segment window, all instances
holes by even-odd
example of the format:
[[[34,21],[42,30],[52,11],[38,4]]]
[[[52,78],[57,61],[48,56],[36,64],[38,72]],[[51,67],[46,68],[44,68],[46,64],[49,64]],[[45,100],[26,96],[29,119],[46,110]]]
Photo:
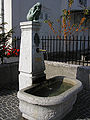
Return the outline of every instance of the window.
[[[87,0],[79,0],[79,4],[84,6],[85,8],[87,5]]]

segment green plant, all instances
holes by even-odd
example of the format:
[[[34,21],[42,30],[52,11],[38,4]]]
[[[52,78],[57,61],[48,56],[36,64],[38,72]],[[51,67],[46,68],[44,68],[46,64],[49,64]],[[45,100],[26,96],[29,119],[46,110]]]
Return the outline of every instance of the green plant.
[[[10,31],[6,32],[4,32],[4,27],[3,26],[8,23],[1,23],[0,26],[0,52],[1,64],[3,64],[3,58],[6,57],[17,56],[19,52],[19,48],[18,50],[13,48],[12,47],[12,46],[9,42],[9,40],[12,38],[13,30],[12,28]]]

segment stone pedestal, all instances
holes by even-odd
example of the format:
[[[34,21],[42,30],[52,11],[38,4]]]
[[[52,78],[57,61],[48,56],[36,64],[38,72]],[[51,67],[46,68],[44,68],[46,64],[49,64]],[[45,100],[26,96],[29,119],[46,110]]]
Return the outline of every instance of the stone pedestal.
[[[20,74],[19,77],[19,90],[32,85],[32,83],[37,81],[40,80],[41,80],[41,78],[45,77],[45,76],[44,72],[45,68],[43,57],[43,54],[42,53],[37,51],[37,49],[41,48],[41,44],[39,36],[41,34],[39,33],[40,27],[40,23],[38,22],[34,22],[31,21],[27,22],[22,22],[20,23],[21,29],[21,41],[20,52],[19,67]]]

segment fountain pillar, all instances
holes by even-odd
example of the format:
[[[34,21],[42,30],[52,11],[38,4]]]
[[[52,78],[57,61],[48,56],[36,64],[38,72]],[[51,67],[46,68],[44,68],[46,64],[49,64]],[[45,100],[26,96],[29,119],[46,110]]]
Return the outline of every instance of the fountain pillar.
[[[39,35],[40,35],[40,26],[41,26],[39,22],[36,22],[28,21],[26,22],[22,22],[20,23],[21,29],[21,43],[20,50],[19,67],[19,72],[20,70],[19,79],[19,90],[20,90],[26,87],[30,86],[34,83],[36,83],[42,81],[45,77],[44,71],[45,69],[44,61],[43,57],[43,53],[38,50],[41,48],[41,43]]]

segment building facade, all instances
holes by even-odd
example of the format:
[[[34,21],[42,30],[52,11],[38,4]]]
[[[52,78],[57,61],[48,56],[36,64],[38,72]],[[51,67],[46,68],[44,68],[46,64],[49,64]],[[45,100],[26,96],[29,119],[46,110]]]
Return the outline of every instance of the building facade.
[[[80,32],[76,32],[79,33],[76,35],[81,36],[86,36],[90,35],[90,4],[90,0],[74,0],[74,3],[72,4],[71,11],[71,24],[75,24],[79,25],[82,18],[85,17],[86,19],[82,26],[85,28],[88,28],[88,30]],[[68,4],[69,0],[62,0],[61,7],[61,11],[63,9],[67,9],[68,11],[69,7]],[[86,7],[89,11],[89,13],[86,15],[85,16],[83,11]],[[60,12],[61,14],[62,17],[62,11]]]
[[[68,1],[70,0],[26,0],[28,1],[22,0],[0,0],[0,21],[3,21],[9,23],[5,25],[5,31],[7,31],[13,28],[15,33],[14,33],[13,37],[20,37],[20,22],[21,22],[27,21],[26,18],[28,12],[31,7],[38,2],[40,2],[42,5],[42,9],[41,13],[40,20],[42,23],[42,27],[41,29],[42,35],[52,34],[51,30],[50,30],[48,25],[44,23],[44,20],[49,19],[55,23],[58,18],[59,20],[61,15],[62,17],[62,10],[64,9],[68,9]],[[72,23],[79,23],[80,19],[81,19],[82,15],[80,14],[83,8],[84,7],[89,8],[90,6],[90,0],[74,0],[74,2],[71,9],[73,11],[72,14]],[[90,25],[90,20],[86,25],[89,27]],[[90,30],[88,30],[88,34],[90,34]],[[60,24],[57,25],[60,26]]]
[[[1,21],[4,20],[2,21],[9,23],[4,26],[5,27],[5,31],[8,31],[13,28],[15,32],[14,36],[19,37],[20,37],[20,22],[28,21],[26,19],[26,17],[28,12],[31,7],[38,2],[40,2],[42,5],[42,10],[41,14],[40,19],[42,23],[42,32],[44,27],[44,30],[45,28],[44,23],[46,26],[47,28],[46,28],[43,33],[46,34],[44,33],[48,33],[47,30],[48,32],[47,27],[48,29],[47,25],[44,22],[44,20],[49,19],[55,20],[54,19],[59,17],[59,0],[56,1],[58,2],[50,0],[49,1],[47,0],[43,1],[45,0],[26,0],[28,1],[22,0],[0,0],[0,9]],[[2,5],[3,3],[3,7]],[[2,13],[3,11],[3,15]]]

